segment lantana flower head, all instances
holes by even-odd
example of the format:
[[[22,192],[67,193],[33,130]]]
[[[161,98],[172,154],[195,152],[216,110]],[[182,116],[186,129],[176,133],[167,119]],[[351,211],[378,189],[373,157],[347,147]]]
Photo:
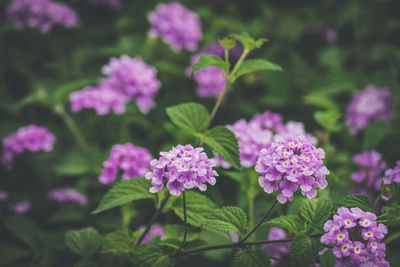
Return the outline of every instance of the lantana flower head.
[[[121,114],[125,112],[125,104],[129,99],[125,96],[119,92],[108,87],[102,86],[97,87],[88,87],[82,90],[74,92],[70,94],[71,108],[72,112],[77,112],[83,109],[88,109],[93,108],[98,115],[104,115],[108,113],[111,109],[117,114]]]
[[[153,193],[160,191],[165,183],[171,195],[179,196],[185,189],[197,188],[204,192],[207,188],[206,182],[212,185],[216,183],[215,176],[218,176],[217,172],[212,169],[216,164],[214,160],[208,158],[202,147],[198,147],[194,148],[190,145],[179,145],[166,152],[160,152],[161,157],[158,159],[153,159],[150,163],[152,171],[148,172],[145,176],[148,180],[151,180],[153,186],[149,191]]]
[[[329,220],[325,223],[324,228],[325,234],[320,237],[323,244],[334,244],[333,253],[338,260],[335,266],[350,266],[351,263],[354,266],[390,266],[385,259],[385,244],[381,242],[387,232],[386,225],[376,222],[377,216],[370,212],[366,212],[358,208],[346,208],[342,207],[337,210],[337,214],[333,215],[333,220]]]
[[[21,215],[26,214],[31,208],[31,203],[28,201],[22,201],[12,204],[9,205],[10,209],[16,214]]]
[[[262,149],[255,168],[260,175],[259,179],[259,183],[266,193],[270,194],[274,191],[278,193],[277,199],[282,204],[293,200],[293,196],[300,186],[301,193],[311,199],[317,195],[317,188],[323,189],[327,187],[326,175],[330,173],[324,165],[323,160],[325,156],[324,150],[311,144],[292,137],[286,137],[275,141],[267,145],[266,149]]]
[[[39,28],[44,33],[50,31],[55,24],[60,24],[68,28],[72,28],[78,26],[78,18],[74,10],[64,3],[48,0],[14,0],[8,9],[7,12],[8,17],[13,21],[17,28],[21,28],[25,26],[33,28]]]
[[[52,150],[55,140],[55,136],[44,127],[39,126],[31,124],[27,126],[20,128],[14,133],[3,139],[3,162],[10,167],[12,164],[16,155],[23,153],[25,151],[35,152],[42,151],[48,152]]]
[[[290,249],[290,243],[286,242],[282,242],[284,243],[270,244],[265,244],[261,247],[268,250],[269,255],[275,258],[279,259],[286,254],[288,254]],[[279,227],[272,227],[270,230],[268,237],[268,240],[278,240],[285,239],[287,236],[285,230]],[[273,266],[278,264],[278,261],[271,259],[271,265],[274,265]]]
[[[392,169],[387,169],[385,172],[384,184],[390,184],[391,182],[400,183],[400,161],[397,161],[396,166]]]
[[[99,177],[99,181],[104,184],[114,182],[118,174],[119,169],[123,170],[122,179],[129,179],[144,176],[148,172],[150,165],[150,161],[152,160],[152,156],[146,148],[134,146],[133,144],[129,143],[125,144],[117,144],[112,147],[110,157],[104,163],[104,169]]]
[[[360,169],[356,172],[351,175],[351,179],[356,182],[365,184],[365,189],[370,190],[374,190],[379,191],[381,187],[383,173],[387,166],[385,161],[383,161],[381,154],[375,151],[371,151],[369,152],[365,152],[360,154],[356,154],[353,158],[353,162],[357,164]]]
[[[384,89],[377,88],[373,86],[368,86],[367,88],[354,94],[353,98],[350,103],[347,111],[346,122],[350,129],[353,134],[367,127],[367,126],[371,121],[378,120],[386,122],[390,122],[393,116],[393,102],[392,97],[389,91]]]
[[[152,26],[149,35],[155,38],[161,36],[164,42],[170,44],[173,50],[178,51],[185,47],[188,51],[193,51],[197,49],[198,42],[202,39],[201,27],[201,23],[197,15],[178,2],[173,2],[166,4],[159,4],[154,11],[149,14],[148,18]]]
[[[286,128],[283,122],[283,118],[281,114],[272,112],[268,110],[261,114],[256,114],[250,121],[250,123],[259,125],[263,129],[272,131],[275,134],[281,134],[286,132]]]
[[[87,199],[85,196],[74,189],[70,188],[57,188],[59,189],[55,189],[51,190],[48,194],[48,197],[58,203],[76,203],[83,206],[87,204]]]
[[[102,85],[110,88],[124,95],[127,99],[135,101],[138,107],[142,113],[147,113],[155,105],[154,98],[161,86],[161,84],[156,76],[157,70],[153,67],[146,64],[140,57],[132,58],[126,55],[124,55],[119,58],[112,58],[108,65],[104,66],[102,70],[103,74],[107,76],[107,78],[103,80]]]
[[[162,225],[158,223],[154,223],[151,227],[149,232],[145,235],[141,243],[143,243],[141,244],[147,243],[152,239],[158,236],[162,240],[168,237],[164,234],[163,227]],[[143,225],[138,228],[138,230],[143,231],[147,228]]]

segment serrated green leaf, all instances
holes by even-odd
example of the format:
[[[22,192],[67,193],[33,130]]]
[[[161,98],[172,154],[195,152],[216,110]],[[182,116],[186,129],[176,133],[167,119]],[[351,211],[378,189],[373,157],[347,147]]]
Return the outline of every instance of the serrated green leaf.
[[[149,189],[151,186],[150,182],[144,178],[135,178],[128,180],[122,180],[116,183],[113,188],[108,191],[101,201],[98,207],[92,214],[96,214],[107,210],[130,202],[135,200],[142,199],[154,198],[154,194],[150,193]]]
[[[8,244],[0,244],[0,266],[5,266],[13,262],[24,258],[28,256],[30,253],[28,250],[21,248]]]
[[[240,33],[242,34],[231,34],[230,36],[238,41],[242,44],[245,49],[250,51],[254,49],[259,48],[266,42],[269,40],[265,38],[261,38],[256,40],[247,33],[245,32]]]
[[[99,234],[97,230],[91,227],[88,227],[80,230],[72,231],[67,232],[65,240],[67,247],[71,249],[74,252],[84,257],[89,257],[95,253],[99,249],[102,244],[102,238],[100,234]]]
[[[342,125],[338,123],[339,119],[341,118],[341,114],[339,112],[331,110],[327,110],[329,111],[316,111],[314,114],[314,118],[318,124],[319,124],[326,130],[332,132],[337,132],[341,130]]]
[[[265,226],[278,226],[284,228],[289,231],[293,233],[298,234],[301,230],[300,221],[299,216],[295,215],[285,215],[270,220],[262,224]]]
[[[163,231],[164,234],[169,238],[174,238],[179,240],[183,240],[184,234],[184,227],[180,225],[175,224],[173,225],[168,225],[164,226]],[[187,233],[186,241],[190,241],[194,240],[198,238],[198,232],[196,232],[192,229],[189,229]]]
[[[304,234],[297,235],[292,241],[290,248],[290,255],[291,265],[296,267],[301,266],[309,266],[315,262],[317,258],[319,252],[321,248],[321,244],[319,238],[312,238]]]
[[[180,245],[181,247],[182,239],[170,238],[159,241],[161,242],[158,245],[170,247],[175,249],[179,249]],[[188,241],[187,240],[185,244],[185,248],[186,250],[190,249],[194,249],[194,248],[206,245],[205,241],[198,239],[194,239],[194,240]]]
[[[187,222],[192,225],[196,227],[203,225],[209,215],[215,210],[216,206],[213,201],[208,198],[202,194],[191,191],[187,191],[186,194],[187,218]],[[182,198],[179,198],[173,203],[172,208],[177,216],[183,220],[183,205]]]
[[[164,252],[160,246],[157,246],[144,244],[137,247],[136,247],[133,252],[134,256],[133,262],[134,260],[134,266],[141,267],[146,267],[150,266],[155,267],[167,267],[171,265],[171,261],[168,255]]]
[[[209,114],[206,108],[202,105],[197,103],[189,102],[190,103],[185,103],[169,107],[166,109],[166,113],[174,124],[179,127],[184,129],[193,130],[196,132],[200,132],[206,125],[209,118]]]
[[[380,221],[383,221],[385,225],[389,226],[393,226],[395,227],[400,226],[400,207],[396,207],[391,206],[387,207],[383,207],[382,210],[382,214],[378,217]]]
[[[28,218],[14,216],[16,217],[10,217],[6,218],[5,223],[7,228],[12,232],[23,242],[27,245],[35,252],[40,246],[40,236],[42,232],[38,227],[35,222]]]
[[[345,207],[349,208],[354,207],[358,207],[365,211],[371,211],[371,202],[368,196],[361,194],[354,194],[352,195],[346,195],[343,199],[338,201],[334,204],[334,208],[337,209],[341,207]]]
[[[266,250],[256,249],[248,249],[246,250],[240,250],[235,253],[233,261],[233,267],[260,267],[271,266],[269,256],[267,251]]]
[[[329,219],[331,215],[332,205],[332,201],[328,198],[320,198],[316,199],[308,199],[303,201],[302,205],[300,209],[300,217],[304,219],[310,225],[314,228],[320,231],[323,231],[323,227],[325,222]]]
[[[376,148],[377,145],[383,140],[386,135],[390,133],[390,126],[386,123],[380,121],[376,121],[371,123],[370,123],[365,131],[363,142],[363,149],[366,150],[370,150]]]
[[[276,71],[282,71],[282,68],[278,65],[269,61],[261,59],[250,59],[252,60],[247,60],[243,62],[242,63],[236,71],[235,73],[236,77],[239,77],[243,75],[257,71],[267,70]]]
[[[193,65],[192,70],[192,74],[197,71],[201,70],[208,67],[213,66],[217,67],[224,71],[225,75],[228,75],[230,64],[222,59],[218,56],[212,55],[204,55],[206,56],[201,56],[197,62]]]
[[[125,231],[121,230],[107,234],[104,238],[104,243],[102,247],[101,253],[130,253],[133,249],[133,247],[135,240],[131,232],[126,230]]]
[[[245,235],[247,231],[247,217],[244,211],[238,207],[228,206],[230,207],[224,207],[220,209],[215,210],[207,219],[205,223],[204,227],[209,230],[223,231],[227,232],[234,231],[241,236]]]
[[[195,135],[203,142],[212,148],[216,152],[220,155],[230,164],[237,169],[241,169],[239,148],[238,141],[233,132],[224,126],[217,126],[212,129],[207,131],[203,134],[199,133]]]

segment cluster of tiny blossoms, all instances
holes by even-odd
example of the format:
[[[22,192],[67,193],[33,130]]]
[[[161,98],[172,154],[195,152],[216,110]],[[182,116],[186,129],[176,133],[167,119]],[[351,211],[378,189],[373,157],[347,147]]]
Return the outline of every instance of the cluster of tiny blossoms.
[[[166,152],[160,152],[161,157],[158,159],[153,159],[150,163],[152,171],[151,171],[145,175],[146,179],[151,180],[153,186],[149,191],[153,193],[160,191],[165,183],[171,195],[179,196],[185,189],[190,189],[196,187],[202,191],[207,190],[206,182],[212,185],[214,185],[216,181],[215,176],[219,175],[212,169],[216,164],[214,160],[208,158],[202,147],[198,147],[194,148],[190,145],[179,145]]]
[[[162,225],[158,223],[154,223],[151,227],[149,232],[145,235],[141,243],[143,244],[148,242],[152,239],[158,236],[162,240],[166,238],[166,235],[164,234],[163,227]],[[146,228],[147,227],[143,225],[138,228],[139,231],[144,231]]]
[[[9,207],[15,214],[22,215],[27,213],[31,208],[31,203],[28,201],[22,201],[12,204],[10,204]]]
[[[152,26],[149,33],[150,36],[155,38],[161,36],[165,43],[170,44],[173,50],[178,51],[185,47],[188,51],[193,51],[197,49],[198,42],[202,39],[201,27],[201,23],[197,15],[183,6],[178,2],[173,2],[168,4],[159,4],[154,11],[149,14],[148,18]]]
[[[138,177],[143,176],[148,172],[152,156],[146,148],[134,146],[132,143],[128,143],[122,145],[118,144],[113,146],[111,150],[111,154],[109,158],[104,163],[104,169],[99,177],[99,181],[104,184],[113,182],[116,179],[119,169],[123,170],[122,179],[129,179]]]
[[[316,188],[324,189],[327,185],[326,176],[329,172],[327,168],[323,165],[323,160],[325,153],[323,149],[317,148],[311,144],[294,138],[289,137],[284,139],[279,139],[272,143],[268,144],[266,148],[262,150],[255,169],[260,174],[259,183],[266,193],[271,193],[275,191],[278,193],[277,199],[282,204],[293,200],[293,195],[297,190],[299,186],[303,195],[313,199],[317,194]]]
[[[353,158],[353,162],[361,168],[359,170],[351,175],[351,179],[356,182],[361,183],[365,183],[364,189],[370,189],[378,191],[381,189],[381,185],[383,176],[383,172],[386,168],[386,162],[382,160],[381,154],[375,151],[365,152],[361,154],[356,154]]]
[[[58,203],[76,203],[83,206],[87,204],[87,200],[85,196],[74,189],[68,188],[63,188],[65,189],[58,188],[60,189],[55,189],[51,190],[48,194],[48,197]]]
[[[72,111],[78,111],[84,108],[94,108],[99,115],[107,114],[111,109],[117,114],[122,114],[125,110],[125,104],[131,100],[135,101],[138,107],[142,113],[147,113],[155,104],[153,99],[160,88],[161,84],[156,77],[157,72],[155,68],[146,64],[141,58],[131,58],[126,55],[124,55],[119,58],[112,58],[108,65],[104,66],[102,70],[103,74],[107,76],[98,87],[94,87],[86,88],[80,91],[75,92],[70,95],[71,107]]]
[[[392,169],[387,169],[385,172],[384,184],[390,184],[391,182],[400,183],[400,161],[397,161],[396,166]]]
[[[337,215],[334,215],[333,220],[329,220],[325,223],[324,228],[325,234],[321,236],[321,242],[324,244],[333,244],[337,245],[333,249],[333,254],[340,259],[336,264],[336,266],[389,266],[389,263],[385,259],[385,244],[381,242],[387,232],[387,229],[385,225],[380,223],[376,223],[377,216],[370,212],[365,212],[358,208],[352,208],[350,209],[341,207],[337,211]]]
[[[16,155],[23,153],[25,150],[33,152],[43,151],[48,152],[52,150],[55,140],[55,136],[44,127],[38,126],[32,124],[21,128],[16,132],[3,139],[3,162],[10,167],[11,166]]]
[[[48,0],[14,0],[8,9],[7,14],[9,18],[13,21],[17,28],[21,28],[25,26],[34,28],[37,27],[44,33],[50,31],[55,24],[61,24],[68,28],[76,27],[78,24],[78,18],[74,10],[65,4]]]
[[[277,259],[279,259],[284,255],[289,253],[290,247],[290,243],[286,242],[281,242],[283,243],[269,244],[265,244],[261,247],[268,250],[269,255]],[[285,230],[279,227],[272,227],[270,230],[268,237],[268,240],[278,240],[285,239],[287,236]],[[271,259],[271,265],[277,265],[278,261]]]
[[[362,129],[366,128],[369,123],[374,120],[379,120],[387,122],[390,122],[393,116],[393,104],[392,97],[389,91],[382,89],[375,88],[374,86],[368,86],[367,88],[359,92],[355,93],[347,111],[346,122],[350,129],[352,133],[355,133]]]

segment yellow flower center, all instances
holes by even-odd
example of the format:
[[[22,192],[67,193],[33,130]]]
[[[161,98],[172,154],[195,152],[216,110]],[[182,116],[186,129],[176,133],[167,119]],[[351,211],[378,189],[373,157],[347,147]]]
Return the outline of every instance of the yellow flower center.
[[[373,236],[373,233],[372,232],[368,232],[365,234],[369,237]]]
[[[347,251],[348,247],[349,246],[345,245],[342,247],[342,251]]]
[[[360,251],[360,247],[358,246],[356,246],[355,251],[357,253],[361,252]]]
[[[351,223],[351,221],[349,220],[345,220],[345,223],[348,225],[352,224]]]
[[[342,234],[340,234],[336,237],[340,240],[342,240],[344,237],[344,235]]]

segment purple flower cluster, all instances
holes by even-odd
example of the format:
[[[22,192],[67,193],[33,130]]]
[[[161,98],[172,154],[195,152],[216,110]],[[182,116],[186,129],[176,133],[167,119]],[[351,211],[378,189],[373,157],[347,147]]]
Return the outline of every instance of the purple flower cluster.
[[[286,132],[286,128],[283,122],[283,118],[281,114],[275,113],[268,110],[261,114],[257,114],[251,119],[251,123],[259,125],[263,129],[272,131],[275,134],[281,134],[285,132]]]
[[[21,215],[25,214],[30,210],[31,206],[30,202],[28,201],[20,201],[22,202],[13,203],[15,204],[10,204],[10,209],[16,214]]]
[[[318,142],[316,138],[313,135],[306,133],[305,128],[303,123],[299,122],[292,121],[288,121],[285,126],[285,128],[286,128],[284,133],[280,134],[281,137],[286,136],[294,136],[304,142],[307,142],[316,145]]]
[[[290,243],[284,242],[283,243],[269,244],[265,244],[261,247],[268,250],[270,256],[279,259],[284,255],[289,253],[290,247]],[[270,230],[268,237],[268,240],[279,240],[284,239],[287,237],[286,233],[283,228],[277,227],[272,227]],[[271,259],[271,265],[275,265],[279,263],[275,260]]]
[[[241,119],[231,126],[229,125],[227,126],[235,135],[238,140],[240,152],[241,164],[242,166],[247,167],[255,166],[257,162],[261,150],[267,146],[273,139],[273,135],[271,131],[262,129],[258,124],[245,122],[247,120]]]
[[[103,115],[108,114],[111,108],[116,114],[121,114],[125,112],[125,104],[128,100],[125,96],[114,90],[103,86],[98,87],[87,87],[82,90],[71,93],[70,97],[71,105],[71,109],[73,112],[77,112],[83,109],[88,109],[93,108],[98,115]]]
[[[373,86],[368,86],[367,88],[354,94],[353,98],[351,102],[348,107],[346,119],[346,122],[350,129],[353,134],[358,132],[360,130],[366,128],[369,123],[374,120],[380,120],[386,122],[390,122],[393,116],[393,104],[392,97],[389,91],[382,89],[377,88]]]
[[[218,176],[217,172],[212,169],[216,164],[214,160],[208,158],[202,147],[198,147],[194,148],[190,145],[179,145],[166,152],[160,152],[161,157],[158,159],[153,159],[150,163],[152,171],[145,175],[146,179],[151,180],[153,186],[150,190],[150,192],[154,193],[161,190],[165,181],[168,189],[172,195],[178,196],[186,189],[191,189],[196,187],[202,191],[207,190],[206,181],[213,186],[216,182],[215,176]]]
[[[351,175],[351,179],[356,182],[361,183],[365,183],[364,189],[370,189],[378,191],[380,190],[383,176],[383,172],[386,168],[386,162],[382,160],[381,154],[375,151],[365,152],[361,154],[356,154],[353,158],[353,162],[361,168],[359,170]]]
[[[103,74],[107,76],[98,87],[90,87],[70,94],[71,106],[72,111],[78,111],[84,108],[94,108],[99,115],[107,114],[111,109],[117,114],[122,114],[125,110],[125,104],[131,100],[135,101],[138,107],[142,113],[147,113],[155,104],[153,99],[160,88],[161,84],[156,77],[157,72],[155,68],[148,65],[139,58],[131,58],[128,56],[124,55],[119,58],[112,58],[108,65],[104,66],[102,70]]]
[[[16,27],[20,28],[26,26],[34,28],[35,27],[39,28],[44,33],[50,31],[55,24],[61,24],[68,28],[76,27],[78,24],[78,18],[74,10],[65,4],[48,0],[14,0],[8,9],[7,14],[9,18],[13,21]]]
[[[291,137],[280,139],[269,144],[266,148],[261,150],[261,154],[255,168],[260,175],[259,179],[259,183],[266,193],[270,194],[275,191],[278,193],[277,200],[283,204],[293,200],[293,195],[297,190],[299,186],[303,195],[313,199],[317,194],[317,188],[325,189],[327,185],[326,176],[330,172],[324,165],[323,160],[325,153],[323,149],[317,148],[311,144]]]
[[[151,226],[151,227],[149,232],[145,235],[141,243],[146,243],[148,242],[155,237],[158,236],[162,239],[161,240],[166,238],[166,236],[163,231],[163,227],[161,224],[155,223]],[[141,226],[137,229],[140,231],[144,231],[146,228],[146,226]]]
[[[324,244],[333,244],[337,245],[333,249],[333,253],[339,260],[336,264],[336,266],[349,266],[353,264],[352,266],[389,266],[389,263],[385,259],[385,244],[381,242],[387,232],[387,229],[385,225],[381,223],[377,224],[376,219],[377,219],[376,215],[370,212],[365,212],[358,208],[342,208],[337,209],[337,215],[334,215],[333,220],[329,220],[325,223],[324,228],[325,234],[321,236],[321,242]]]
[[[3,201],[8,199],[8,193],[7,192],[2,190],[1,192],[0,190],[0,200]]]
[[[67,188],[63,189],[62,190],[61,188],[52,190],[48,193],[48,197],[58,203],[76,203],[83,206],[87,204],[87,200],[85,196],[74,189]]]
[[[111,150],[111,154],[109,158],[104,163],[104,169],[99,177],[99,181],[104,184],[113,182],[116,179],[119,169],[123,170],[122,179],[129,179],[138,177],[143,176],[148,172],[150,165],[150,161],[152,160],[152,156],[146,148],[134,146],[132,143],[114,145]]]
[[[168,4],[159,4],[154,11],[149,14],[148,18],[152,26],[149,33],[150,37],[156,37],[161,36],[166,43],[170,44],[173,50],[178,51],[184,48],[190,51],[196,50],[198,42],[202,39],[201,27],[201,23],[197,15],[178,2],[173,2]]]
[[[23,153],[25,149],[26,150],[33,152],[43,151],[48,152],[52,150],[55,140],[55,136],[44,127],[38,126],[32,124],[21,128],[16,132],[3,139],[3,162],[11,168],[11,166],[16,155]]]
[[[386,184],[390,184],[391,182],[400,183],[400,161],[397,161],[396,166],[392,169],[387,169],[385,172],[385,177],[383,180],[385,185]]]

